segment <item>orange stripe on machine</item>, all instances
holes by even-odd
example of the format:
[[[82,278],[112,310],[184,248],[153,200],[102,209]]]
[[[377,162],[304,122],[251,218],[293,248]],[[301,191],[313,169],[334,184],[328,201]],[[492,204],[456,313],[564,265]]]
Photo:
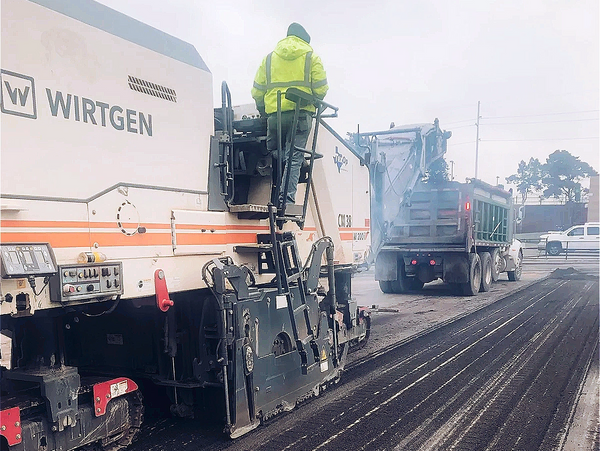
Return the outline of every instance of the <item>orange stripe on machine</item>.
[[[74,221],[44,221],[22,220],[1,220],[0,225],[3,228],[68,228],[73,229],[82,228],[86,229],[91,228],[118,228],[116,221],[114,222],[96,222]],[[143,224],[148,229],[170,229],[170,224]],[[139,225],[135,223],[122,223],[121,225],[127,228],[136,227]]]
[[[58,248],[81,247],[91,247],[90,235],[89,232],[42,232],[38,233],[32,232],[3,232],[0,235],[0,241],[3,243],[50,243],[51,247]]]
[[[5,228],[68,228],[72,229],[83,228],[87,229],[90,228],[120,228],[116,222],[96,222],[74,221],[43,221],[21,220],[0,220],[0,227]],[[265,232],[269,231],[268,225],[252,224],[254,225],[240,224],[176,224],[176,229],[201,231],[206,230],[255,230]],[[170,230],[171,225],[163,223],[122,223],[121,226],[127,228],[142,226],[147,229],[160,230]]]
[[[138,233],[131,235],[125,235],[111,223],[112,230],[101,231],[102,227],[97,227],[100,223],[94,223],[91,232],[87,227],[87,223],[78,223],[79,227],[74,227],[74,222],[58,222],[62,227],[61,231],[51,226],[57,222],[45,221],[4,221],[8,223],[0,235],[0,240],[5,243],[30,242],[47,242],[56,248],[89,247],[96,242],[100,247],[123,246],[168,246],[172,245],[170,226],[156,223],[147,233]],[[268,226],[248,225],[195,225],[187,224],[177,235],[177,245],[220,245],[257,243],[257,233],[268,232]]]
[[[54,247],[90,247],[92,243],[97,243],[101,246],[166,246],[171,245],[171,237],[170,224],[142,224],[149,232],[140,234],[124,235],[114,222],[94,222],[88,223],[80,221],[34,221],[2,220],[0,224],[4,230],[1,234],[1,242],[48,242]],[[176,224],[177,240],[177,245],[202,245],[256,243],[256,234],[268,232],[269,227],[265,225],[216,224]],[[355,232],[368,233],[369,229],[365,227],[339,228],[340,239],[344,241],[356,241]],[[123,224],[124,227],[137,226],[137,224]],[[306,232],[314,229],[307,227]],[[105,231],[101,229],[112,229]]]

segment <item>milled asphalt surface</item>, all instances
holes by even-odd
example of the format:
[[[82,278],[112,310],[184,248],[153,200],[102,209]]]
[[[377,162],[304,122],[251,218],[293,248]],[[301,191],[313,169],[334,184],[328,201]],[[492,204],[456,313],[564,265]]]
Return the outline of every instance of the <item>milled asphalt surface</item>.
[[[353,295],[360,305],[377,306],[372,311],[372,335],[367,346],[349,355],[347,367],[384,351],[402,340],[409,340],[456,318],[465,316],[496,302],[510,294],[521,290],[545,277],[554,269],[573,267],[598,276],[598,256],[568,257],[538,257],[536,251],[527,251],[522,280],[517,282],[509,282],[504,274],[498,283],[494,284],[491,291],[474,297],[453,296],[446,285],[438,282],[427,284],[421,293],[415,294],[389,295],[381,293],[371,271],[356,274],[353,280]],[[331,399],[326,393],[291,412],[277,417],[266,425],[232,442],[222,437],[218,425],[200,425],[194,420],[175,420],[167,418],[149,420],[141,437],[131,448],[135,450],[169,450],[177,448],[181,451],[207,449],[215,450],[226,449],[283,449],[273,441],[270,448],[267,444],[273,436],[299,435],[292,442],[312,433],[315,423],[324,423],[332,420],[320,414],[327,410]],[[598,385],[594,375],[592,362],[586,382],[579,391],[579,400],[574,408],[563,443],[564,450],[586,449],[597,449],[598,413],[597,405]],[[342,398],[349,396],[346,409],[354,404],[354,394],[364,390],[376,375],[378,371],[368,371],[356,377],[344,373],[341,385],[334,387],[330,393]],[[351,442],[345,442],[345,449],[354,449]],[[304,449],[298,442],[289,449]],[[298,430],[297,425],[305,425]]]
[[[356,274],[353,280],[353,295],[360,305],[375,306],[372,310],[372,335],[368,345],[350,355],[348,365],[383,351],[401,340],[408,340],[455,318],[467,315],[495,302],[511,293],[520,290],[548,275],[553,269],[573,267],[593,275],[598,275],[598,256],[545,257],[537,255],[537,251],[531,250],[526,252],[522,281],[508,282],[506,276],[492,287],[492,291],[473,297],[460,297],[451,294],[447,286],[438,282],[427,284],[422,292],[417,294],[387,295],[381,293],[371,271]],[[327,400],[322,396],[291,413],[283,415],[244,437],[233,442],[223,439],[218,425],[198,424],[197,420],[175,420],[160,415],[149,418],[138,441],[130,449],[134,450],[209,449],[224,449],[231,446],[235,449],[254,449],[259,446],[263,435],[273,435],[291,428],[300,421],[306,421],[313,407],[326,408]],[[577,403],[573,405],[573,410],[560,448],[568,451],[598,449],[598,359],[590,362],[587,380],[579,387]],[[374,376],[367,374],[360,377],[369,378]],[[346,391],[342,386],[333,389]]]
[[[502,450],[506,449],[552,451],[563,441],[564,425],[569,423],[572,400],[595,349],[598,337],[598,319],[594,314],[598,308],[598,278],[566,280],[559,274],[490,305],[477,312],[372,358],[367,357],[350,365],[344,380],[338,387],[286,417],[233,442],[208,448],[233,450],[382,450]]]

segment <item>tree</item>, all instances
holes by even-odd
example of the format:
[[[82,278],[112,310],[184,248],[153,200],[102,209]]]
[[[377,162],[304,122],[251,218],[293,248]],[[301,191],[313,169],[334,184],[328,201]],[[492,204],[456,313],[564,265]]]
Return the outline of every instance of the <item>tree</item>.
[[[542,182],[545,188],[543,194],[545,198],[552,197],[559,198],[564,197],[567,202],[576,202],[580,201],[582,190],[580,180],[593,175],[597,175],[597,172],[587,163],[582,161],[577,157],[564,150],[557,150],[549,155],[543,167],[543,173]]]
[[[517,186],[517,191],[521,196],[521,204],[524,205],[528,196],[528,194],[542,189],[542,165],[537,158],[531,158],[527,164],[524,160],[521,160],[518,166],[517,173],[505,178],[506,182]]]
[[[444,158],[439,158],[431,163],[427,171],[423,180],[425,183],[434,184],[439,184],[445,182],[449,180],[448,166]]]

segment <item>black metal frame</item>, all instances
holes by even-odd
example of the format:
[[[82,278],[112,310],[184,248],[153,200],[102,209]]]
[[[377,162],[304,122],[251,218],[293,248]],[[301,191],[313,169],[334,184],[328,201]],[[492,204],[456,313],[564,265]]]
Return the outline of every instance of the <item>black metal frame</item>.
[[[277,215],[275,219],[278,227],[282,229],[284,223],[289,220],[297,223],[302,230],[304,226],[311,184],[314,160],[320,157],[316,152],[318,133],[322,118],[327,117],[337,117],[338,108],[331,105],[297,88],[288,88],[285,93],[285,98],[295,103],[294,116],[292,123],[292,130],[289,138],[286,142],[287,160],[285,165],[290,168],[295,151],[310,155],[307,185],[302,206],[302,215],[286,214],[286,199],[289,191],[290,171],[287,170],[282,192],[283,152],[281,138],[281,121],[282,117],[281,104],[282,91],[277,91],[277,123],[278,139],[277,156],[279,176],[275,182],[276,186],[275,190],[277,202]],[[316,105],[316,118],[312,144],[310,150],[298,147],[294,145],[301,108],[310,104]],[[329,115],[323,115],[324,111],[329,108],[334,112]]]
[[[223,130],[219,136],[219,142],[223,148],[223,152],[219,152],[219,162],[214,164],[220,169],[221,175],[220,179],[221,183],[221,194],[227,204],[232,201],[235,193],[233,170],[234,166],[233,137],[233,111],[230,91],[225,81],[223,81],[221,86],[222,106],[222,124]]]

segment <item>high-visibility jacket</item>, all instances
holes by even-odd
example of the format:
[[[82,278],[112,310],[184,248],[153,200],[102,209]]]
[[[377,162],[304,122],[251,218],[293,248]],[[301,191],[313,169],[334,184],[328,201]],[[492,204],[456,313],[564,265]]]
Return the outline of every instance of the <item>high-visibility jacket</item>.
[[[294,87],[313,95],[320,99],[324,98],[328,89],[326,74],[320,58],[314,52],[310,45],[296,36],[289,36],[279,41],[274,51],[265,57],[255,76],[253,87],[251,93],[260,111],[263,107],[267,114],[275,113],[277,109],[277,91],[282,91],[282,111],[295,110],[295,103],[285,99],[285,91],[290,87]],[[308,111],[314,112],[316,108],[312,105],[308,105],[302,108]]]

